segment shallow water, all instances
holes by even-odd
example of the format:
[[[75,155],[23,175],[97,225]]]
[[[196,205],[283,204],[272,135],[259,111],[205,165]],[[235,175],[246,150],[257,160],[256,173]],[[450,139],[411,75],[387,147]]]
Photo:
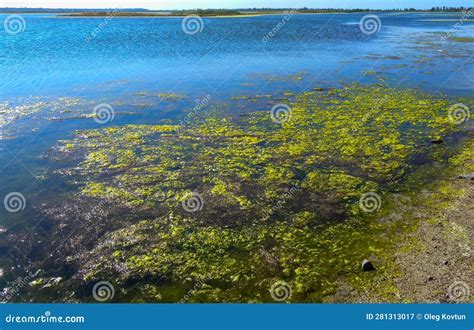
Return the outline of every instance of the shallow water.
[[[185,111],[193,110],[203,100],[214,105],[225,105],[229,113],[264,110],[295,93],[307,91],[319,86],[330,87],[356,82],[368,83],[383,82],[391,86],[414,87],[433,93],[443,92],[450,97],[472,96],[474,86],[474,43],[443,42],[442,37],[451,31],[461,14],[380,14],[381,30],[370,36],[361,32],[359,22],[364,14],[281,15],[240,18],[204,18],[202,32],[192,35],[183,32],[180,18],[59,18],[54,15],[24,15],[26,30],[16,36],[1,32],[0,65],[0,97],[7,119],[0,142],[0,197],[12,192],[20,192],[27,198],[24,212],[12,214],[0,207],[0,226],[21,239],[21,233],[30,231],[41,232],[42,218],[37,215],[37,206],[75,188],[58,176],[51,175],[52,169],[61,166],[44,155],[59,141],[71,137],[76,129],[105,127],[88,116],[98,103],[107,103],[113,106],[116,116],[107,126],[133,124],[154,124],[168,121],[180,122]],[[474,37],[474,23],[465,21],[455,32],[456,36]],[[5,261],[11,261],[11,251],[4,249]],[[273,37],[268,38],[269,32],[278,27]],[[173,93],[183,97],[158,96]],[[7,15],[0,15],[2,21]]]

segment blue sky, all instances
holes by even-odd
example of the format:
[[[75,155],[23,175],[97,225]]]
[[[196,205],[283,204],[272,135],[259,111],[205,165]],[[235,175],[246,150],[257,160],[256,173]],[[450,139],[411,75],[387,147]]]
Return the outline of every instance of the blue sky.
[[[161,0],[0,0],[0,7],[17,7],[82,8],[131,8],[170,9],[201,8],[238,8],[261,7],[300,7],[323,8],[372,8],[377,9],[414,7],[418,9],[430,8],[434,6],[474,6],[474,0],[354,0],[350,1],[346,0],[255,0]]]

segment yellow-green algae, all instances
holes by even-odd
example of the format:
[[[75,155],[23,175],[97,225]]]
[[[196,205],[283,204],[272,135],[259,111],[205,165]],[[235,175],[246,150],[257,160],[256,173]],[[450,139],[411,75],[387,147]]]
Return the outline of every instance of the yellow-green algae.
[[[286,280],[291,286],[294,294],[287,300],[320,302],[337,291],[339,278],[346,277],[354,288],[371,275],[359,275],[360,261],[369,256],[382,256],[394,242],[393,237],[407,230],[413,230],[414,223],[401,219],[385,222],[376,220],[395,208],[392,192],[419,186],[419,172],[412,164],[422,155],[424,159],[442,161],[453,153],[448,147],[430,145],[431,137],[448,136],[458,127],[449,120],[448,111],[452,103],[441,95],[433,96],[414,90],[400,90],[379,86],[352,85],[344,88],[300,94],[291,105],[291,119],[278,125],[271,120],[269,112],[257,112],[237,120],[224,117],[211,117],[184,127],[168,125],[134,125],[79,132],[76,139],[65,143],[67,152],[85,152],[84,159],[75,179],[83,183],[82,194],[116,201],[140,210],[149,210],[152,217],[106,235],[92,252],[82,272],[87,280],[114,277],[123,284],[130,279],[154,282],[162,301],[178,301],[198,280],[206,283],[190,297],[189,301],[272,301],[268,291],[276,280]],[[381,213],[368,215],[359,208],[359,199],[364,192],[377,192],[383,200]],[[194,192],[198,192],[204,203],[201,211],[187,213],[180,203]],[[379,267],[381,274],[394,266],[388,263]],[[117,269],[128,270],[118,274]]]
[[[450,41],[459,42],[471,43],[474,42],[474,38],[470,37],[458,37],[454,36],[456,37],[450,37],[449,39]]]

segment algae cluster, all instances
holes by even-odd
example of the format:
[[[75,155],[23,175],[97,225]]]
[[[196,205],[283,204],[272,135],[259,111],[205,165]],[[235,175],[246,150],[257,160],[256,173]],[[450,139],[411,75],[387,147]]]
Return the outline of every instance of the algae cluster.
[[[474,38],[470,37],[460,37],[456,36],[454,37],[450,37],[449,39],[450,41],[459,42],[471,43],[474,42]]]
[[[339,89],[317,90],[296,95],[282,123],[273,122],[269,109],[237,118],[223,114],[201,118],[186,127],[174,125],[131,125],[78,132],[75,139],[63,142],[64,157],[80,154],[83,161],[71,171],[72,181],[80,184],[82,195],[128,207],[138,216],[134,223],[104,235],[87,255],[83,256],[75,276],[83,281],[109,280],[125,288],[120,295],[139,301],[180,301],[197,282],[202,283],[186,301],[241,301],[250,302],[273,301],[268,291],[274,283],[283,280],[291,286],[292,294],[286,301],[320,302],[337,291],[340,276],[358,276],[361,259],[382,253],[392,243],[393,234],[411,228],[412,224],[403,221],[381,222],[360,207],[360,198],[364,193],[373,192],[381,196],[381,214],[388,212],[393,203],[385,202],[384,195],[417,185],[416,166],[449,158],[452,152],[447,146],[430,144],[432,138],[448,137],[459,126],[451,121],[448,113],[452,103],[441,95],[431,95],[415,90],[400,90],[377,85],[369,86],[351,85]],[[473,100],[462,100],[470,106]]]

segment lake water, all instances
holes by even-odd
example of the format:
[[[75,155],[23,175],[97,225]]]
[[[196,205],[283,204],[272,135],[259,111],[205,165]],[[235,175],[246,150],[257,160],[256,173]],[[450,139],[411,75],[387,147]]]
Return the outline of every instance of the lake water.
[[[0,228],[6,233],[20,236],[26,231],[37,231],[41,237],[41,220],[36,211],[43,201],[52,200],[71,189],[51,170],[58,166],[46,155],[50,149],[78,129],[104,127],[89,116],[99,103],[112,104],[116,117],[105,125],[146,124],[181,120],[184,114],[202,102],[225,105],[230,113],[269,109],[274,101],[262,98],[255,102],[249,100],[257,95],[278,95],[308,91],[316,87],[331,87],[353,82],[368,83],[383,82],[391,86],[414,87],[434,93],[444,93],[451,97],[471,96],[474,89],[474,43],[443,41],[448,33],[460,37],[474,37],[473,19],[461,21],[461,13],[423,13],[393,14],[379,13],[380,31],[370,35],[362,32],[359,23],[365,14],[338,14],[278,15],[238,18],[204,18],[196,34],[183,32],[182,18],[60,18],[50,14],[24,15],[24,31],[13,36],[2,29],[0,35],[0,105],[5,118],[0,143],[0,196],[2,200],[9,192],[21,192],[27,201],[24,212],[10,213],[0,207]],[[8,248],[2,247],[2,264],[12,265]],[[6,20],[7,15],[0,15],[0,21]]]
[[[248,80],[251,74],[285,75],[303,70],[312,74],[312,80],[329,83],[341,79],[361,80],[360,70],[376,70],[386,66],[408,64],[404,70],[397,69],[392,79],[400,80],[408,74],[407,83],[416,84],[426,80],[432,89],[466,91],[473,86],[469,79],[472,62],[465,63],[464,74],[454,75],[448,82],[444,79],[453,73],[451,65],[462,64],[462,60],[447,61],[436,73],[436,79],[420,75],[424,67],[414,70],[419,55],[432,57],[443,50],[442,44],[432,53],[417,47],[416,39],[427,33],[449,32],[459,20],[461,14],[381,14],[381,31],[371,36],[361,33],[358,23],[364,14],[333,14],[329,15],[294,15],[285,20],[284,16],[265,16],[249,18],[204,18],[202,24],[202,32],[195,34],[182,33],[181,18],[152,19],[148,18],[118,18],[109,20],[102,18],[58,18],[53,15],[25,15],[26,31],[14,36],[2,33],[0,98],[8,100],[20,96],[55,96],[110,97],[114,94],[147,88],[190,93],[232,94],[239,82]],[[472,34],[472,22],[466,22],[456,30],[457,35]],[[114,81],[132,82],[131,86],[104,91]],[[275,35],[264,42],[265,37],[277,26],[283,23]],[[387,55],[404,57],[399,61],[382,58]],[[381,55],[382,59],[367,61],[366,56]],[[431,71],[437,66],[429,64],[427,69]],[[303,90],[311,81],[299,87]]]

